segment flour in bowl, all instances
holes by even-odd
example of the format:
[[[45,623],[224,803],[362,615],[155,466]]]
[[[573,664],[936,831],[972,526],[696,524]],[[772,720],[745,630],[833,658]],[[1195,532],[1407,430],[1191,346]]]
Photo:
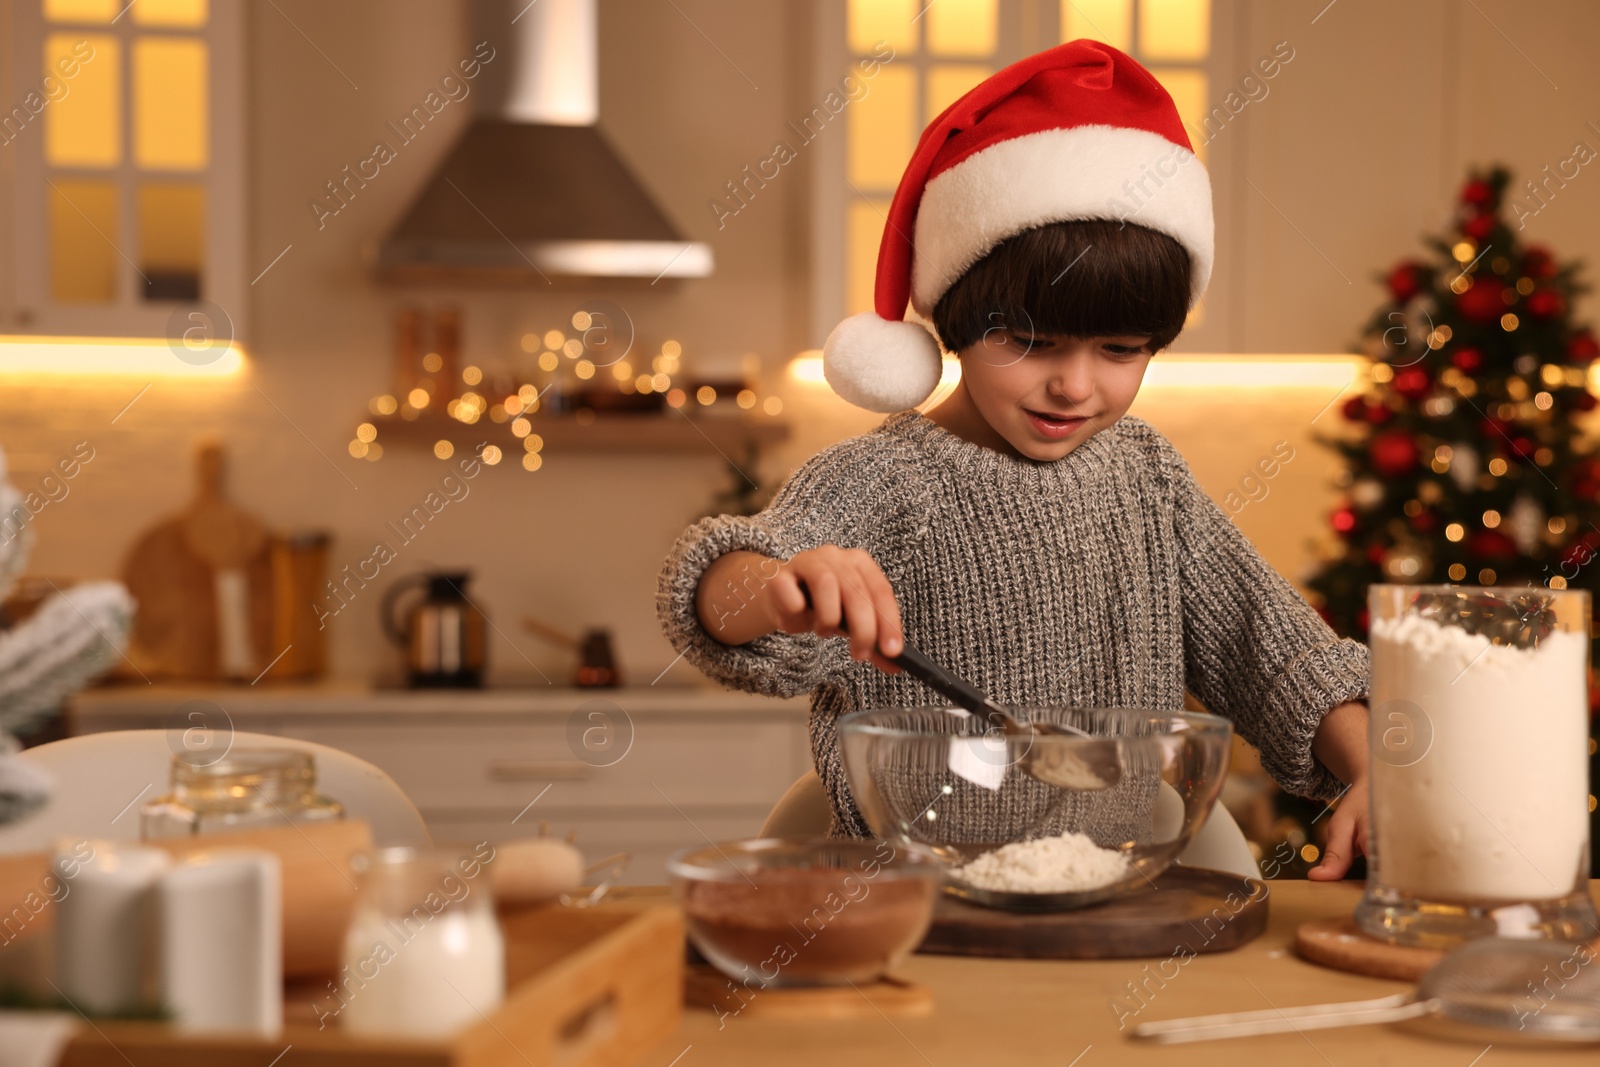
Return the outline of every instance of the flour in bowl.
[[[973,888],[995,891],[1033,893],[1077,892],[1095,889],[1118,881],[1130,871],[1131,865],[1120,851],[1099,847],[1088,835],[1070,831],[1062,835],[1011,843],[983,854],[950,873]]]

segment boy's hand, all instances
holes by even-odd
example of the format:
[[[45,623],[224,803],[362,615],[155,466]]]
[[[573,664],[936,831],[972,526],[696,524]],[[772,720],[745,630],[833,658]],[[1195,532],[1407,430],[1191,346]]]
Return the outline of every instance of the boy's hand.
[[[1357,850],[1363,855],[1367,854],[1369,838],[1368,784],[1364,776],[1351,784],[1330,817],[1328,838],[1321,862],[1307,872],[1307,878],[1314,880],[1335,880],[1343,878],[1349,869]]]
[[[900,673],[900,668],[884,657],[898,655],[904,647],[898,607],[892,587],[876,561],[864,550],[825,545],[793,555],[771,582],[770,599],[777,629],[790,633],[814,632],[823,638],[841,633],[841,620],[848,635],[853,659],[869,661],[886,673]],[[808,608],[801,584],[809,591],[812,606]]]

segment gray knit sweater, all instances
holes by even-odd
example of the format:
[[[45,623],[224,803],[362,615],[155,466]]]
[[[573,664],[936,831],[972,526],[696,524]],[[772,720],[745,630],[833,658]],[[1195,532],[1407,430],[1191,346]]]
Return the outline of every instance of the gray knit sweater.
[[[775,632],[738,647],[721,644],[697,619],[695,592],[704,570],[720,555],[743,548],[780,560],[827,543],[867,550],[894,587],[907,640],[1003,703],[1181,709],[1186,688],[1261,750],[1263,766],[1286,790],[1309,797],[1332,799],[1343,786],[1311,753],[1312,736],[1329,708],[1367,696],[1370,664],[1366,645],[1337,637],[1299,593],[1265,562],[1227,514],[1201,489],[1176,447],[1144,420],[1127,415],[1057,461],[1036,461],[970,443],[911,408],[889,416],[871,431],[824,448],[791,475],[759,515],[706,517],[688,528],[672,546],[659,576],[656,608],[667,639],[698,669],[724,686],[772,696],[811,695],[810,735],[815,766],[833,802],[835,836],[869,836],[846,781],[835,730],[838,717],[854,710],[949,703],[907,673],[892,675],[850,657],[847,638]]]

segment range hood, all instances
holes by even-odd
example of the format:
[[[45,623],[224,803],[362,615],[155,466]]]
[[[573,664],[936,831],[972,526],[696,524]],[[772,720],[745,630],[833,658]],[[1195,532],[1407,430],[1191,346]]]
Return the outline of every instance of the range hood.
[[[377,252],[377,273],[385,280],[518,283],[542,286],[568,279],[648,279],[706,277],[712,272],[712,252],[707,244],[685,240],[598,130],[596,0],[470,0],[473,45],[486,40],[495,51],[470,84],[473,120]]]

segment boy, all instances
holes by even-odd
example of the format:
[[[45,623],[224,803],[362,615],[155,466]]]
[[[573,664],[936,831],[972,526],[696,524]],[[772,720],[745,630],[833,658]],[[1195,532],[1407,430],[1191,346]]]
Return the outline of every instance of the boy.
[[[836,734],[837,716],[856,709],[945,703],[890,663],[908,633],[920,648],[1003,703],[1181,709],[1186,688],[1261,750],[1264,767],[1289,791],[1328,800],[1343,794],[1316,878],[1341,878],[1366,839],[1367,646],[1337,637],[1200,488],[1172,443],[1128,411],[1151,356],[1173,342],[1209,279],[1214,245],[1210,185],[1166,91],[1128,55],[1103,44],[1080,39],[1028,58],[994,75],[940,114],[923,134],[891,206],[877,265],[875,312],[847,318],[826,341],[825,377],[845,400],[890,416],[868,433],[829,446],[794,472],[760,515],[703,518],[675,543],[659,576],[658,613],[673,647],[721,684],[781,697],[810,691],[812,756],[832,802],[834,835],[868,836],[843,774]],[[959,387],[933,411],[916,410],[939,383],[940,349],[924,326],[903,320],[907,300],[962,362]]]

